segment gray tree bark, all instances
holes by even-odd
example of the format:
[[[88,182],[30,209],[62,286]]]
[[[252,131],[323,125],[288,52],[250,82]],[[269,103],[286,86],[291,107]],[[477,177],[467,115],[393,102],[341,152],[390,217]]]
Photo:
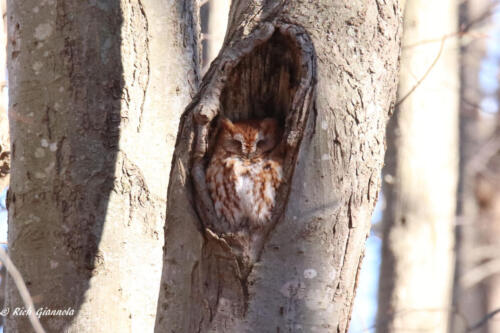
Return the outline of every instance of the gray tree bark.
[[[394,101],[397,79],[401,15],[396,1],[366,3],[362,1],[284,1],[232,1],[226,43],[204,78],[200,91],[182,117],[170,178],[163,274],[157,315],[156,332],[347,332],[359,268],[375,202],[378,195],[384,151],[385,127]],[[252,240],[233,234],[213,215],[213,207],[204,183],[204,167],[213,145],[213,138],[219,114],[234,120],[274,116],[285,125],[282,144],[285,151],[285,183],[280,189],[272,223],[248,235]]]
[[[73,308],[76,312],[70,317],[42,316],[40,320],[48,332],[147,332],[153,330],[160,277],[167,187],[172,151],[181,112],[198,87],[198,37],[195,1],[168,2],[153,0],[130,1],[122,0],[102,1],[8,0],[9,37],[8,54],[10,95],[10,124],[12,139],[12,178],[8,197],[9,217],[9,250],[14,262],[20,270],[38,308],[61,309]],[[23,305],[10,280],[7,303],[11,310],[6,327],[9,332],[31,332],[27,317],[13,315],[13,309]]]
[[[401,103],[389,127],[388,136],[387,166],[384,172],[384,192],[387,204],[383,220],[383,242],[381,272],[378,295],[377,332],[384,333],[409,331],[422,332],[447,332],[450,310],[454,253],[454,233],[458,164],[458,107],[459,99],[458,50],[456,39],[452,37],[458,28],[458,10],[456,1],[429,2],[416,0],[407,0],[405,10],[403,44],[399,90]]]
[[[6,67],[6,57],[7,37],[6,2],[7,1],[3,0],[0,3],[0,12],[2,16],[0,24],[0,191],[3,191],[8,186],[10,178],[9,176],[10,172],[10,149],[9,126],[9,122],[7,114],[8,105],[7,96]]]

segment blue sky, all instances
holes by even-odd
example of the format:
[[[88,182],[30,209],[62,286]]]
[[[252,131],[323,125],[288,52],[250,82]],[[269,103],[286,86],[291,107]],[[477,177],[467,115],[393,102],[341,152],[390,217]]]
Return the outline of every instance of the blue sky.
[[[373,332],[377,308],[377,291],[378,287],[379,271],[381,260],[381,247],[382,243],[381,239],[372,232],[366,243],[365,257],[363,261],[353,312],[349,333]],[[383,202],[384,198],[380,194],[372,219],[372,224],[381,223]]]

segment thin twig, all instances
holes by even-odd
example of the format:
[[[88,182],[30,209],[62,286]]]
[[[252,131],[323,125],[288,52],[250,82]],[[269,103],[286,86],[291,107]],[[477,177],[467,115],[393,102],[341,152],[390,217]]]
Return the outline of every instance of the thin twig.
[[[496,0],[489,5],[482,14],[474,19],[470,20],[466,25],[462,26],[460,30],[458,31],[447,34],[439,38],[424,40],[417,42],[413,44],[403,46],[402,49],[408,49],[427,44],[431,43],[435,43],[440,41],[444,38],[446,39],[454,37],[462,37],[468,34],[474,33],[471,31],[472,27],[479,23],[481,23],[488,18],[492,16],[496,13],[494,8],[499,5],[499,0]],[[488,37],[488,35],[484,34],[479,34],[479,37]]]
[[[470,33],[470,29],[475,25],[482,22],[487,18],[491,16],[495,13],[494,8],[498,5],[500,1],[496,0],[480,15],[476,19],[470,20],[468,24],[462,27],[459,31],[447,34],[438,39],[425,40],[403,47],[403,49],[407,49],[415,47],[421,45],[441,41],[440,48],[438,54],[434,60],[421,79],[411,88],[409,92],[404,95],[396,104],[395,107],[397,107],[403,103],[418,87],[429,74],[434,67],[437,63],[443,51],[445,42],[448,38],[455,37],[461,37],[468,33]]]
[[[404,50],[412,49],[413,48],[424,45],[429,44],[440,42],[444,39],[449,39],[455,37],[461,38],[467,35],[471,35],[475,33],[472,31],[461,31],[454,32],[452,33],[446,34],[440,37],[424,40],[419,41],[415,43],[408,45],[403,45],[402,48]],[[479,34],[479,33],[476,35],[478,39],[481,38],[487,38],[491,37],[490,35],[486,34]]]
[[[36,333],[46,333],[36,315],[35,311],[34,304],[24,281],[20,273],[8,256],[4,249],[0,245],[0,259],[4,264],[8,273],[9,273],[13,280],[19,292],[24,304],[28,310],[29,319]]]
[[[472,332],[480,328],[484,325],[491,319],[500,312],[500,308],[497,309],[489,313],[480,320],[475,324],[469,328],[468,328],[466,332]]]
[[[469,20],[468,24],[465,25],[462,29],[462,31],[467,31],[473,27],[475,25],[479,23],[483,23],[485,19],[489,18],[495,14],[495,7],[496,7],[500,4],[500,0],[494,0],[496,1],[492,1],[484,11],[484,12],[476,17],[476,18]]]
[[[434,60],[425,73],[410,90],[410,91],[405,94],[396,104],[395,107],[397,107],[403,103],[418,87],[425,79],[436,65],[438,61],[441,56],[444,49],[444,45],[446,40],[446,36],[442,38],[440,48],[438,53]]]
[[[476,263],[495,258],[497,258],[500,252],[500,244],[490,244],[482,246],[476,248],[472,250],[468,253],[467,258],[468,261]]]

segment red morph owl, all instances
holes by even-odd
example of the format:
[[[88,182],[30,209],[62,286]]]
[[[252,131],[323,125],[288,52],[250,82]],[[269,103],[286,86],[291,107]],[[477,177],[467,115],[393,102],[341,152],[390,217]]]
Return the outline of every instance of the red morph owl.
[[[206,174],[206,181],[215,209],[218,218],[224,218],[235,232],[248,223],[249,228],[256,228],[270,221],[275,202],[276,192],[282,181],[283,176],[282,167],[283,160],[279,148],[279,142],[281,135],[281,129],[277,121],[271,118],[233,122],[226,118],[222,118],[215,149],[208,166]]]

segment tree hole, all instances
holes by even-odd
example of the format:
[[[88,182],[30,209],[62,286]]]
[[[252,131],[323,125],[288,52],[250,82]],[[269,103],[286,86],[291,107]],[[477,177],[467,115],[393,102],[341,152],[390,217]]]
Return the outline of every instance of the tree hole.
[[[294,41],[277,30],[268,41],[256,47],[248,54],[244,56],[230,72],[220,97],[221,110],[224,116],[234,121],[271,117],[277,119],[283,127],[287,116],[290,111],[294,96],[300,84],[301,77],[300,54]]]

